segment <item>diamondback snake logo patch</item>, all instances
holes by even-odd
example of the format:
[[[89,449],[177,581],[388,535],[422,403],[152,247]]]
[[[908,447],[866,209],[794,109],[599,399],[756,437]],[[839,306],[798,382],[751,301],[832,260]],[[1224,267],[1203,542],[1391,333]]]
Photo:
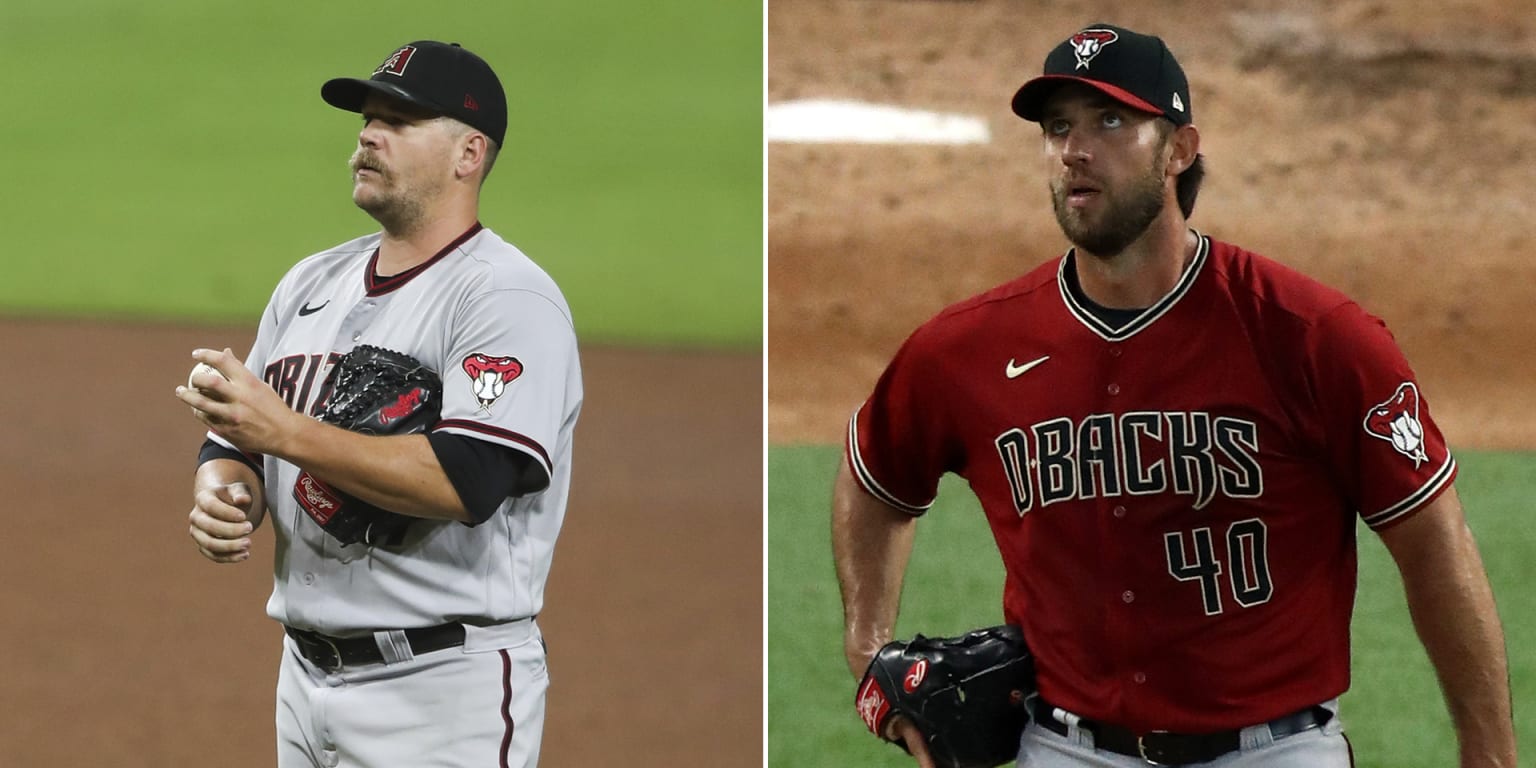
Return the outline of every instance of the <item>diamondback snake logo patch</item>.
[[[479,403],[482,410],[488,411],[491,405],[504,394],[507,386],[523,373],[523,365],[516,357],[494,357],[479,352],[465,357],[460,366],[469,377],[473,392]]]
[[[1119,36],[1115,31],[1106,29],[1085,29],[1072,36],[1070,40],[1077,62],[1075,69],[1084,69],[1089,68],[1091,60],[1096,57],[1104,47],[1117,41]]]
[[[1420,409],[1419,393],[1414,382],[1403,382],[1396,390],[1392,397],[1370,409],[1364,419],[1364,430],[1372,436],[1390,442],[1396,451],[1414,460],[1416,470],[1428,458],[1424,448],[1423,428],[1419,413]]]

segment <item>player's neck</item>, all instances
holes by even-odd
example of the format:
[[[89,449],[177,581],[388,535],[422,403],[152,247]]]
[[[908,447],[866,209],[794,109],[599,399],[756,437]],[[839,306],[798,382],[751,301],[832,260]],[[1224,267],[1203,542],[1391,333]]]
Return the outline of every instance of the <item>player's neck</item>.
[[[405,229],[383,228],[376,269],[377,275],[385,277],[399,274],[426,262],[470,228],[477,220],[477,210],[472,206],[455,206],[450,209],[424,215],[416,226]]]
[[[1075,263],[1079,285],[1087,298],[1106,308],[1135,309],[1149,307],[1171,291],[1196,251],[1198,238],[1188,227],[1182,216],[1159,216],[1143,235],[1119,253],[1105,258],[1077,248]]]

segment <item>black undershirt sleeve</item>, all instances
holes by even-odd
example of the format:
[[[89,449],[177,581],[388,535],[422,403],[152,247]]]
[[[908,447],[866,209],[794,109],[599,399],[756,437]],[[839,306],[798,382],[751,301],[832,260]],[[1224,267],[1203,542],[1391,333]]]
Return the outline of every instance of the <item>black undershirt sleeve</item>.
[[[548,486],[549,479],[541,464],[531,456],[515,449],[475,438],[444,432],[430,432],[427,436],[439,462],[472,520],[471,525],[477,525],[489,519],[507,497],[524,495],[540,491]]]
[[[243,453],[226,447],[206,438],[198,454],[197,464],[200,466],[208,461],[216,459],[229,459],[239,461],[250,467],[260,478],[264,473],[264,467],[252,461],[250,457]]]
[[[472,519],[472,525],[478,525],[491,517],[505,498],[537,492],[547,487],[549,480],[541,464],[531,456],[511,448],[477,439],[449,433],[434,432],[427,435],[438,460]],[[223,446],[211,440],[205,440],[198,454],[198,465],[216,459],[229,459],[239,461],[251,467],[260,477],[264,468],[253,463],[247,455]]]

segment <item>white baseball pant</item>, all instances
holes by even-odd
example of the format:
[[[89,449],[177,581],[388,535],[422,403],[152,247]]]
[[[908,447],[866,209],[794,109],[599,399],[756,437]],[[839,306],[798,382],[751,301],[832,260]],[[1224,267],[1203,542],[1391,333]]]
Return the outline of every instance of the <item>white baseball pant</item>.
[[[293,639],[285,637],[277,690],[277,764],[279,768],[428,768],[532,768],[538,764],[548,683],[543,643],[535,622],[525,619],[522,637],[506,648],[506,630],[501,628],[496,642],[476,643],[473,626],[467,644],[396,661],[347,667],[331,672],[316,667],[295,651]]]

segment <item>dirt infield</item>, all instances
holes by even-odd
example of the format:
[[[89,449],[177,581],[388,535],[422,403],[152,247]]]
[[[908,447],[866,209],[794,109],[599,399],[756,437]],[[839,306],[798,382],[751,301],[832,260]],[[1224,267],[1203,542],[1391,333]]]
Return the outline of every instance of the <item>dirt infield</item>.
[[[252,341],[248,330],[0,320],[0,351],[9,365],[0,411],[0,483],[7,499],[0,599],[0,766],[272,766],[273,700],[280,630],[263,612],[271,580],[272,538],[266,527],[256,535],[256,557],[241,566],[215,566],[197,555],[185,533],[189,482],[202,432],[171,393],[183,381],[195,346],[228,345],[243,353]],[[545,765],[759,765],[762,753],[762,669],[751,652],[762,632],[761,357],[583,348],[587,398],[577,437],[572,503],[556,554],[542,623],[549,646],[552,683],[543,759]]]
[[[1536,283],[1536,195],[1529,184],[1536,105],[1536,20],[1515,0],[1290,2],[1156,2],[1046,3],[1011,0],[774,0],[769,6],[769,104],[802,99],[852,99],[985,117],[992,130],[991,144],[962,146],[769,145],[769,441],[832,443],[904,335],[945,305],[1004,281],[1061,252],[1066,245],[1049,212],[1036,126],[1013,117],[1007,104],[1017,86],[1038,71],[1045,53],[1071,31],[1098,20],[1164,35],[1191,77],[1192,108],[1210,171],[1191,224],[1208,233],[1278,259],[1342,289],[1387,322],[1418,371],[1432,411],[1454,446],[1536,449],[1536,320],[1528,297]]]

